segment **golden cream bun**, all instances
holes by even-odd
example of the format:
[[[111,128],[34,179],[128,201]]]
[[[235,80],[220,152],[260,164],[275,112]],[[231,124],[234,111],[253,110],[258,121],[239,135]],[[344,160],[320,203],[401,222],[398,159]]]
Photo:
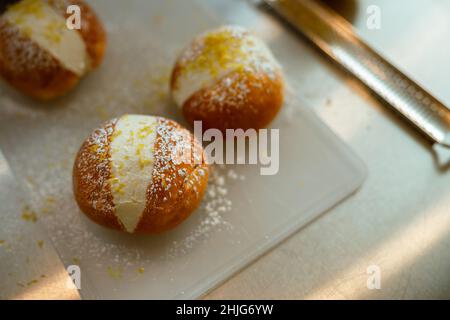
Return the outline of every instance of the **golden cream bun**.
[[[32,97],[44,100],[52,99],[65,94],[73,88],[83,76],[96,67],[102,62],[106,47],[106,34],[101,23],[92,9],[81,0],[10,0],[0,8],[0,75],[11,85]],[[81,22],[80,29],[70,30],[66,24],[66,19],[70,16],[67,12],[68,5],[78,5],[81,13]]]
[[[284,95],[284,83],[281,68],[268,47],[258,38],[243,28],[235,26],[226,26],[206,33],[196,38],[192,42],[180,55],[172,72],[171,83],[171,92],[176,103],[181,109],[186,119],[190,122],[197,120],[202,121],[204,129],[217,128],[223,131],[227,129],[235,129],[262,128],[268,125],[278,113],[283,103]]]
[[[82,211],[95,222],[107,227],[132,233],[160,233],[176,226],[187,218],[199,205],[207,185],[209,171],[204,159],[202,146],[191,133],[175,122],[164,118],[139,115],[125,115],[120,118],[112,120],[93,132],[82,146],[76,158],[73,170],[73,186],[75,198]]]

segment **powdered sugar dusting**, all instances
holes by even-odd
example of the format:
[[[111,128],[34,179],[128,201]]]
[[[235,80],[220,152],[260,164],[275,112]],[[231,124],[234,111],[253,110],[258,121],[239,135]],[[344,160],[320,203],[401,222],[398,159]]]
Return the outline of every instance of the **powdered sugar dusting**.
[[[41,48],[35,43],[32,40],[21,34],[18,28],[8,23],[4,18],[0,17],[0,38],[4,40],[0,42],[1,48],[5,66],[13,74],[21,74],[38,70],[44,71],[54,69],[58,67],[58,61],[47,52]]]
[[[217,85],[208,88],[204,90],[193,99],[189,100],[189,103],[195,108],[202,105],[202,112],[207,112],[214,109],[220,112],[227,112],[228,106],[244,107],[248,110],[256,112],[253,105],[248,103],[248,95],[252,87],[256,87],[260,88],[262,86],[260,79],[256,78],[245,72],[246,73],[232,73],[217,82]]]
[[[226,26],[206,33],[195,39],[183,52],[178,60],[174,71],[173,88],[174,99],[180,107],[193,95],[201,89],[211,87],[217,82],[223,79],[222,83],[223,87],[230,87],[235,83],[236,92],[243,96],[248,92],[245,74],[251,74],[258,78],[263,75],[274,81],[282,69],[267,46],[259,39],[241,27],[233,26]],[[233,74],[238,76],[233,78],[226,77]]]
[[[232,231],[234,226],[227,222],[226,214],[232,210],[233,204],[232,200],[228,197],[228,186],[230,182],[238,180],[245,180],[245,176],[239,175],[232,169],[227,169],[222,165],[217,165],[212,167],[208,186],[201,208],[204,213],[200,219],[198,225],[183,239],[179,241],[174,241],[172,246],[168,249],[168,257],[173,259],[181,255],[187,254],[191,250],[200,243],[205,241],[215,232]]]

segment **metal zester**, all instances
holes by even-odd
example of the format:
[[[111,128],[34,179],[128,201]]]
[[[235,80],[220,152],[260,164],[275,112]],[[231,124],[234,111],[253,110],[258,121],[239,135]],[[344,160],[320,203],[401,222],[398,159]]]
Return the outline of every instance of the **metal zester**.
[[[398,112],[415,127],[434,143],[450,149],[450,110],[419,85],[410,79],[361,40],[354,31],[350,23],[332,10],[316,1],[310,0],[264,0],[268,5],[334,60],[346,69]]]

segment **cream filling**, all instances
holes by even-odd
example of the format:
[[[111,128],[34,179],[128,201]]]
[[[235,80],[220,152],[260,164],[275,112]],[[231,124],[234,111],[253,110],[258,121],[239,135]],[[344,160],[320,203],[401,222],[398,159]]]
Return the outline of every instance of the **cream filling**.
[[[110,179],[111,189],[115,206],[115,214],[128,232],[132,233],[136,228],[142,215],[146,205],[148,187],[152,180],[152,176],[154,160],[154,151],[158,121],[156,117],[137,115],[125,115],[119,119],[116,124],[110,145],[111,178]]]
[[[71,30],[67,28],[65,18],[50,6],[44,0],[23,0],[11,6],[10,6],[3,16],[9,24],[17,27],[21,33],[28,37],[49,53],[55,58],[67,69],[80,76],[86,73],[89,67],[89,58],[85,43],[81,36],[77,30]]]
[[[198,68],[187,72],[183,70],[177,80],[175,89],[173,92],[173,97],[180,109],[190,97],[201,89],[214,85],[217,80],[222,78],[235,71],[241,66],[262,70],[268,72],[274,72],[281,69],[279,64],[266,44],[260,39],[250,34],[244,36],[244,40],[242,44],[243,57],[239,57],[240,60],[230,68],[226,66],[224,67],[219,66],[215,71],[213,76],[211,71],[206,68]],[[194,59],[193,63],[196,63],[195,59],[200,59],[201,54]],[[243,31],[241,27],[236,27],[238,31]],[[215,57],[207,57],[213,59]]]

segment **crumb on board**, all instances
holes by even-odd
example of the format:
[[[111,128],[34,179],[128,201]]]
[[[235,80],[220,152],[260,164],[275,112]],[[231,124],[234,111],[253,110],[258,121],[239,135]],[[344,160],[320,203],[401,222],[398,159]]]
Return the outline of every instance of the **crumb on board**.
[[[9,243],[5,240],[0,240],[0,247],[6,248],[5,249],[6,251],[11,252],[12,250],[11,244]]]
[[[21,218],[25,221],[30,222],[31,222],[35,223],[38,219],[36,213],[32,210],[31,210],[29,206],[25,206],[22,212]]]
[[[36,185],[35,178],[34,180],[33,176],[27,176],[26,179],[26,181],[29,185],[34,187]]]
[[[143,274],[145,272],[145,268],[141,267],[140,268],[139,267],[137,271],[139,272],[137,273]]]
[[[17,282],[16,285],[23,288],[28,287],[35,285],[39,283],[39,280],[37,279],[33,279],[25,283],[21,282]],[[41,277],[39,278],[43,279],[47,278],[47,275],[43,274],[39,276]],[[9,273],[8,275],[10,275]]]
[[[51,213],[54,206],[56,202],[56,198],[52,197],[53,196],[48,196],[47,198],[46,196],[44,203],[40,209],[39,212],[43,215],[48,215]]]
[[[54,204],[56,201],[54,197],[50,196],[49,195],[46,199],[47,204]]]
[[[39,248],[43,248],[44,244],[44,241],[43,240],[39,240],[37,241],[37,245]]]
[[[112,117],[110,113],[109,113],[107,109],[104,105],[100,105],[95,108],[97,114],[101,119],[105,121]]]

